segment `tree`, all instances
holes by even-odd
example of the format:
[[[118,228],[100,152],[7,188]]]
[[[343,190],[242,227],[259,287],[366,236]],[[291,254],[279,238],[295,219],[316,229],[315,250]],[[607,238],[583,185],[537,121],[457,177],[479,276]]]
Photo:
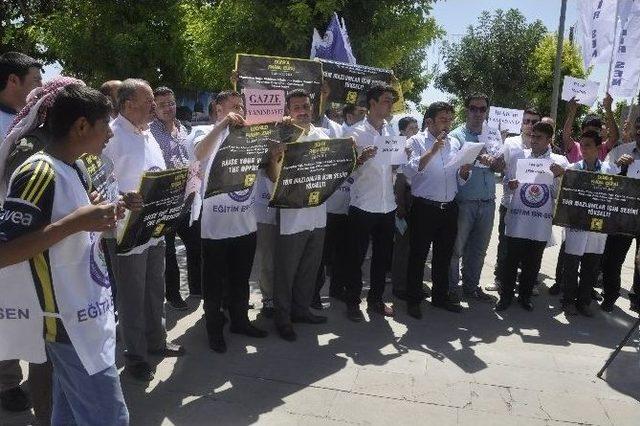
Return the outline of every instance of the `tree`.
[[[0,34],[9,47],[32,53],[40,46],[41,52],[49,61],[58,60],[66,73],[85,79],[88,83],[97,84],[107,79],[139,76],[147,79],[153,84],[166,84],[180,90],[217,90],[228,87],[236,53],[253,53],[307,58],[310,51],[312,28],[324,29],[334,10],[346,20],[355,56],[359,63],[393,69],[401,82],[407,99],[417,100],[431,79],[423,62],[428,44],[442,33],[429,13],[434,0],[373,2],[365,0],[137,0],[56,0],[44,1],[27,0],[19,2],[25,7],[9,7],[11,19],[1,18],[10,29]]]
[[[443,47],[445,71],[437,76],[435,83],[437,88],[451,93],[461,99],[475,91],[484,92],[490,97],[492,105],[522,109],[529,104],[530,93],[528,89],[535,76],[535,70],[530,60],[533,51],[543,38],[547,30],[539,19],[529,24],[523,15],[516,9],[510,9],[506,12],[497,9],[492,15],[486,11],[482,12],[475,26],[470,26],[461,40],[456,43],[445,43]]]

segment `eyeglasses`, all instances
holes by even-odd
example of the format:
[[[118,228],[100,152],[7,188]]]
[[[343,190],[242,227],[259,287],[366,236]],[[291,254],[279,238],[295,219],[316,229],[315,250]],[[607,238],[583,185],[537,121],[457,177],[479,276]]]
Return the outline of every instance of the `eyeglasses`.
[[[540,121],[541,120],[535,119],[523,119],[522,124],[529,124],[534,125]]]
[[[477,112],[480,113],[484,113],[487,111],[487,107],[478,107],[471,105],[467,107],[468,110],[473,113]]]

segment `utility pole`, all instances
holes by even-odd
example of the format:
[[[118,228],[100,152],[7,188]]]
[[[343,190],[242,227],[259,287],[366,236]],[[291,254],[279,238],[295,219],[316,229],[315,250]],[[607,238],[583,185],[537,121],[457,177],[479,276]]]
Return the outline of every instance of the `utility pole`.
[[[557,47],[554,71],[553,89],[551,111],[551,117],[555,122],[557,119],[557,114],[559,97],[560,83],[562,60],[563,43],[566,12],[567,0],[562,0],[561,7],[557,40]]]

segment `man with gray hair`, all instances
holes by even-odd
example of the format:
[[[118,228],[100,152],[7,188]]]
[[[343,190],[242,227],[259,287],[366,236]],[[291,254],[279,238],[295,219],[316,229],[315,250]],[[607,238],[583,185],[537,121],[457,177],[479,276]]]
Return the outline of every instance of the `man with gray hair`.
[[[136,379],[143,381],[153,380],[153,371],[147,360],[148,354],[163,356],[180,356],[185,353],[182,347],[166,340],[164,301],[165,286],[164,281],[165,265],[164,244],[161,238],[153,238],[148,242],[125,253],[115,253],[111,244],[111,254],[113,270],[118,286],[116,301],[119,317],[121,335],[125,348],[126,363],[125,370]],[[139,79],[125,79],[119,89],[117,97],[118,116],[110,123],[113,135],[102,154],[114,162],[114,173],[118,180],[119,189],[123,194],[126,202],[133,210],[142,208],[143,199],[137,191],[143,173],[147,171],[166,170],[166,164],[160,147],[150,131],[149,126],[155,106],[153,91],[146,81]],[[120,221],[119,226],[124,225],[124,221]]]

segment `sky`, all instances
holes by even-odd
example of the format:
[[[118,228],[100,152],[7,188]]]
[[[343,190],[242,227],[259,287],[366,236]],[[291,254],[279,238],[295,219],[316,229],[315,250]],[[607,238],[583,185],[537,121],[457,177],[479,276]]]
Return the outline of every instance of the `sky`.
[[[446,32],[445,38],[454,41],[460,38],[465,33],[468,26],[474,24],[483,10],[494,11],[498,9],[504,9],[515,8],[520,10],[529,23],[539,18],[551,33],[558,30],[561,0],[438,0],[433,7],[432,12],[438,23]],[[569,27],[575,24],[577,19],[577,2],[586,0],[568,0],[565,27],[565,37],[568,37]],[[437,100],[447,100],[448,95],[430,86],[422,94],[421,103],[428,104]],[[607,65],[598,65],[592,72],[588,79],[599,81],[605,81],[608,69]],[[60,74],[60,65],[56,64],[45,66],[44,80],[46,81]],[[427,60],[430,66],[439,59],[437,43],[430,48]],[[601,84],[600,98],[604,96],[604,84]],[[419,116],[414,110],[412,115]]]

